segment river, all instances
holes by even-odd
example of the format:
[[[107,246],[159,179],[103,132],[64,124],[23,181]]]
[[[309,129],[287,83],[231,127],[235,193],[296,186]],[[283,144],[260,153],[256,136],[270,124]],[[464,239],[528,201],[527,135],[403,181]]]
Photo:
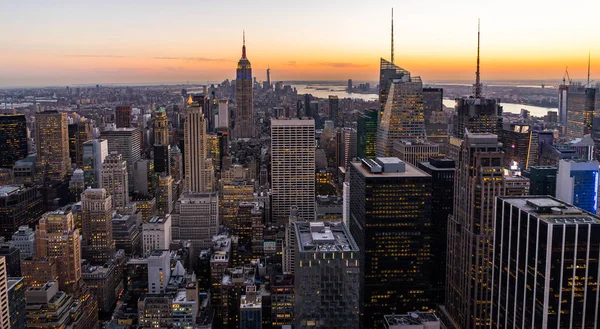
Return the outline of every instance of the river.
[[[326,85],[308,85],[304,84],[300,85],[296,85],[292,84],[292,87],[296,88],[299,95],[308,93],[318,98],[328,98],[329,95],[333,95],[337,96],[341,99],[345,98],[360,99],[367,101],[374,101],[378,99],[378,95],[376,94],[348,93],[345,86],[337,85],[328,86]],[[530,115],[538,117],[546,116],[548,111],[557,111],[557,108],[548,108],[536,106],[510,103],[501,103],[504,112],[520,114],[522,108],[530,111]],[[443,99],[443,105],[454,108],[455,103],[455,99]]]

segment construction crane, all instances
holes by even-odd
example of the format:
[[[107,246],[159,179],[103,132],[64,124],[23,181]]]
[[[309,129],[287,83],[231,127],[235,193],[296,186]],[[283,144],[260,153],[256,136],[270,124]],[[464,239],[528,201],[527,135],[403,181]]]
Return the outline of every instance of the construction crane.
[[[569,75],[568,70],[568,65],[565,70],[565,73],[563,77],[563,85],[566,85],[566,77],[568,80],[570,86],[572,83],[572,81]]]

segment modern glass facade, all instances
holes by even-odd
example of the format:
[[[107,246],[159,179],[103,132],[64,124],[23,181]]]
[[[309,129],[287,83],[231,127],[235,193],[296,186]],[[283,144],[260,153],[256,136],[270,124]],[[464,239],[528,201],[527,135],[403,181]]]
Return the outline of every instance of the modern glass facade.
[[[352,235],[361,251],[361,299],[364,328],[383,328],[384,314],[411,312],[415,310],[428,310],[436,307],[430,293],[431,285],[430,276],[432,272],[431,246],[432,242],[431,211],[431,176],[420,170],[395,158],[383,158],[383,160],[392,159],[401,168],[396,171],[393,165],[380,165],[377,161],[381,158],[359,162],[352,162],[350,168],[350,212],[349,225]],[[370,170],[369,165],[377,169]]]
[[[27,156],[28,152],[27,135],[27,128],[25,115],[20,114],[18,115],[0,115],[0,167],[8,168],[12,168],[16,161],[23,159]]]
[[[583,209],[595,215],[598,209],[598,184],[599,164],[595,161],[571,160],[561,160],[558,167],[556,196],[558,199]]]
[[[499,134],[502,127],[502,108],[496,99],[474,98],[458,98],[455,107],[456,115],[454,125],[454,136],[460,138],[464,138],[465,128],[471,133],[486,133]]]
[[[524,176],[530,179],[530,195],[544,195],[555,196],[556,191],[556,187],[557,173],[558,167],[546,166],[531,166],[527,172],[524,172]]]
[[[365,110],[364,114],[358,116],[357,121],[357,158],[366,158],[373,159],[376,155],[377,133],[377,129],[378,111],[374,109]]]
[[[582,137],[587,134],[591,134],[595,107],[595,98],[596,90],[593,88],[589,88],[579,85],[571,85],[568,87],[567,98],[567,138],[571,140]]]

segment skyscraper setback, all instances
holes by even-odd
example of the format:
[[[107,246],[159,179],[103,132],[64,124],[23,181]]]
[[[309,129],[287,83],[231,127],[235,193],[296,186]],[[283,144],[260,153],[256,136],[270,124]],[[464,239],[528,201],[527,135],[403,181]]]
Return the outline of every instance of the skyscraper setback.
[[[193,101],[191,97],[188,102],[187,114],[184,125],[185,163],[185,190],[191,192],[205,192],[212,191],[213,187],[214,172],[211,159],[207,158],[207,150],[206,121],[202,111],[202,106],[201,102]]]
[[[236,98],[234,122],[234,126],[232,134],[232,138],[253,138],[255,134],[254,129],[253,102],[253,91],[252,70],[250,62],[246,57],[245,33],[242,50],[242,56],[238,63],[236,73]]]

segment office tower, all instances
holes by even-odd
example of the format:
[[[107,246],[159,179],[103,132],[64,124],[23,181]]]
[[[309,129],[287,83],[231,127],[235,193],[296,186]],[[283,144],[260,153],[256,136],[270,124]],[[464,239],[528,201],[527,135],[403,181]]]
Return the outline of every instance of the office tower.
[[[461,98],[456,100],[456,112],[454,120],[454,127],[453,136],[464,139],[465,129],[472,133],[485,133],[500,134],[502,119],[501,115],[502,108],[496,99],[478,98]]]
[[[343,127],[344,123],[343,114],[339,107],[339,100],[338,96],[329,95],[329,118],[333,121],[335,126],[338,127]]]
[[[144,255],[150,255],[151,251],[156,250],[168,250],[172,240],[171,237],[172,234],[171,229],[171,215],[165,215],[164,217],[154,216],[147,222],[143,223],[142,228],[142,235],[143,251]]]
[[[7,277],[8,300],[8,304],[10,321],[10,328],[14,329],[26,327],[26,305],[25,292],[26,288],[22,277]]]
[[[73,173],[69,182],[69,186],[70,200],[72,202],[79,202],[81,194],[85,189],[85,175],[83,169],[74,169]]]
[[[104,188],[111,197],[112,201],[112,209],[124,209],[129,203],[129,191],[127,167],[126,162],[121,155],[115,152],[111,152],[105,159],[102,167],[100,188]]]
[[[565,80],[563,77],[563,83],[559,86],[558,113],[560,121],[560,123],[565,126],[567,125],[568,97],[568,91],[571,81],[569,81],[569,85],[567,85]]]
[[[96,188],[100,186],[102,166],[106,157],[108,156],[108,142],[104,139],[96,139],[87,141],[83,145],[83,156],[82,160],[84,173],[85,186]]]
[[[14,164],[13,168],[14,184],[23,184],[29,186],[35,183],[36,170],[37,154],[30,154],[24,159],[16,161],[15,166]]]
[[[106,139],[108,144],[108,151],[111,152],[115,151],[122,155],[123,159],[127,162],[129,186],[133,186],[133,167],[136,162],[141,159],[142,134],[139,129],[131,128],[120,128],[113,130],[109,130],[101,132],[101,138]]]
[[[357,117],[357,158],[367,158],[371,159],[375,158],[376,154],[377,128],[377,123],[378,111],[374,109],[365,110],[364,114]]]
[[[338,165],[345,168],[348,168],[350,163],[357,155],[357,131],[352,128],[345,128],[347,127],[341,129],[342,135],[342,145],[343,153],[342,151],[343,157],[339,158],[340,163]]]
[[[556,180],[556,198],[562,201],[573,205],[593,214],[597,214],[598,204],[598,180],[599,166],[597,161],[571,160],[560,160]]]
[[[430,142],[426,140],[411,139],[401,139],[393,143],[392,155],[397,158],[414,166],[418,166],[419,163],[425,161],[431,157],[437,157],[441,155],[440,147],[438,144]]]
[[[72,212],[66,209],[62,209],[56,211],[45,213],[36,227],[35,234],[36,247],[35,260],[55,261],[56,265],[56,269],[59,274],[58,281],[61,290],[69,292],[73,292],[77,289],[79,281],[81,280],[81,249],[80,234],[78,229],[76,229]],[[36,270],[35,263],[30,264],[26,262],[23,265],[24,272],[31,273],[31,281],[43,284],[43,279],[46,278],[46,274]]]
[[[171,171],[171,149],[170,145],[155,145],[153,149],[154,149],[154,169],[155,173],[169,175]]]
[[[198,102],[193,102],[188,104],[187,114],[184,125],[185,153],[184,162],[185,160],[185,190],[191,192],[208,192],[213,190],[214,171],[211,160],[207,157],[206,136],[206,121],[202,111],[202,105]]]
[[[35,256],[35,241],[34,232],[31,228],[26,225],[22,225],[24,226],[19,226],[18,230],[12,235],[11,244],[12,247],[19,249],[21,260],[26,258]]]
[[[353,89],[353,83],[352,79],[348,79],[347,88],[347,92],[352,93]]]
[[[311,108],[311,95],[309,94],[305,94],[304,97],[304,115],[305,117],[314,118],[315,114],[314,116],[312,109]],[[300,117],[300,115],[297,116]]]
[[[496,201],[495,230],[493,261],[493,270],[491,284],[491,328],[595,328],[600,322],[600,296],[598,292],[597,283],[600,278],[600,265],[597,254],[600,247],[600,218],[569,204],[547,196],[526,196],[522,197],[498,197]]]
[[[567,139],[572,140],[583,137],[582,135],[591,134],[595,107],[596,89],[594,88],[590,88],[580,85],[573,84],[568,86],[567,93],[567,108],[566,135]]]
[[[58,281],[58,275],[57,262],[55,258],[35,258],[31,259],[26,259],[21,262],[22,272],[22,276],[24,279],[26,287],[38,287],[49,281]]]
[[[94,264],[101,265],[112,259],[115,251],[115,245],[112,234],[112,196],[105,191],[102,187],[97,189],[87,188],[82,195],[82,233],[83,237],[82,244],[82,253],[84,258]]]
[[[83,280],[89,288],[98,306],[98,310],[103,313],[111,312],[117,300],[118,295],[122,288],[122,283],[123,269],[126,259],[123,251],[119,251],[114,261],[108,262],[102,266],[96,266],[87,264],[82,267],[82,276]]]
[[[555,197],[556,193],[557,175],[558,167],[546,166],[530,166],[528,170],[523,172],[523,176],[530,179],[530,195],[546,195]]]
[[[20,253],[19,249],[12,246],[8,243],[2,243],[0,246],[0,257],[4,257],[6,262],[7,275],[16,277],[21,276],[21,272],[20,261],[21,263]]]
[[[9,303],[7,281],[7,275],[6,262],[4,257],[0,257],[0,328],[10,328],[10,320]]]
[[[156,194],[157,204],[157,209],[159,214],[163,215],[170,214],[173,209],[173,181],[172,177],[161,174],[158,180],[158,186]]]
[[[517,165],[519,169],[526,169],[534,163],[535,151],[532,157],[531,147],[532,148],[533,131],[529,125],[517,124],[507,124],[502,131],[502,136],[503,150],[505,154],[504,162],[503,166],[508,167],[513,164]]]
[[[267,72],[267,84],[270,90],[272,87],[271,78],[270,71],[270,67],[268,67]]]
[[[470,329],[489,326],[490,285],[491,273],[490,263],[493,241],[493,201],[496,196],[505,195],[527,195],[529,186],[527,179],[507,172],[506,177],[502,166],[504,155],[496,134],[466,133],[462,144],[460,157],[455,174],[454,204],[453,215],[448,217],[448,246],[446,292],[445,306],[440,306],[442,316],[447,324],[452,323],[451,327]]]
[[[255,135],[254,129],[253,94],[252,71],[250,61],[246,58],[245,35],[242,50],[242,56],[238,63],[236,73],[236,90],[234,124],[232,134],[232,138],[253,138]]]
[[[216,129],[223,128],[229,129],[229,112],[228,99],[219,99],[218,102],[218,116],[216,119]]]
[[[140,214],[121,214],[114,212],[112,220],[112,224],[113,238],[115,242],[116,250],[124,250],[125,254],[130,257],[133,255],[139,255],[142,247],[141,242],[141,238],[142,234],[141,229],[141,218]]]
[[[221,169],[222,150],[222,136],[216,133],[210,133],[206,135],[206,139],[207,157],[213,160],[213,166],[217,172]]]
[[[350,169],[350,231],[361,251],[361,296],[365,328],[381,328],[384,314],[407,312],[414,310],[427,310],[435,307],[430,291],[432,270],[431,245],[432,241],[431,208],[432,179],[430,175],[396,158],[378,158],[352,162]]]
[[[133,188],[134,194],[139,195],[153,195],[155,191],[156,186],[154,166],[154,161],[146,159],[142,159],[135,162],[134,165],[134,183]]]
[[[90,125],[88,121],[83,118],[81,118],[78,122],[68,125],[69,145],[69,151],[71,163],[76,165],[80,169],[83,165],[83,144],[88,141],[92,139],[92,133]]]
[[[2,114],[0,117],[0,167],[7,168],[12,168],[16,161],[23,159],[27,156],[28,152],[27,135],[27,127],[25,115],[21,114],[16,114],[12,115]]]
[[[164,108],[160,107],[155,113],[154,124],[154,145],[169,145],[169,124],[167,115]]]
[[[246,294],[241,296],[240,301],[240,328],[255,329],[262,329],[262,323],[263,319],[262,310],[263,306],[262,301],[262,297],[261,293],[256,291],[256,287],[254,285],[250,285],[246,287]]]
[[[36,127],[35,132],[36,149],[37,157],[36,170],[38,177],[37,181],[53,180],[62,181],[69,171],[71,166],[71,162],[69,157],[68,128],[67,114],[63,112],[50,111],[36,113],[35,118]]]
[[[381,59],[381,68],[382,80],[384,75],[389,76],[387,81],[382,81],[382,83],[390,87],[384,93],[380,95],[380,101],[385,100],[380,113],[377,134],[377,155],[381,157],[392,156],[393,142],[402,139],[425,139],[425,132],[423,110],[423,91],[421,77],[411,77],[409,72],[393,64]]]
[[[131,128],[132,118],[132,110],[131,106],[117,106],[115,112],[115,119],[116,127],[119,128]]]
[[[295,228],[297,244],[296,248],[295,295],[295,328],[359,328],[360,309],[359,286],[360,269],[359,264],[359,249],[349,231],[343,223],[321,222],[295,222]]]
[[[434,112],[443,112],[443,88],[423,88],[423,99],[424,119],[426,124],[431,122],[432,117]]]
[[[298,206],[300,220],[310,221],[314,219],[315,181],[315,119],[271,119],[271,166],[272,210],[273,220],[280,225],[287,225],[291,206]]]
[[[8,240],[11,236],[20,226],[25,225],[32,226],[44,211],[43,207],[42,196],[39,190],[34,187],[28,187],[13,185],[8,185],[4,186],[0,186],[0,218],[3,218],[0,222],[0,235]]]
[[[156,198],[148,195],[137,195],[132,199],[136,204],[136,206],[140,213],[142,222],[147,222],[156,212]]]
[[[217,193],[183,193],[180,198],[176,203],[174,211],[171,216],[172,222],[172,240],[189,240],[193,243],[194,259],[197,258],[201,250],[212,248],[212,237],[218,234],[219,228],[219,220],[218,197]]]
[[[437,269],[441,269],[433,272],[432,284],[435,303],[437,305],[443,304],[444,300],[445,284],[446,278],[444,269],[446,268],[447,228],[448,218],[453,212],[454,198],[454,188],[455,162],[449,158],[439,157],[430,157],[428,161],[420,162],[417,167],[428,174],[432,176],[431,213],[432,241],[431,251],[433,266]]]
[[[250,202],[254,201],[254,185],[242,180],[235,180],[230,183],[226,183],[220,188],[219,195],[220,222],[224,227],[233,228],[237,216],[239,204],[242,202]]]
[[[173,319],[173,313],[172,300],[171,296],[163,295],[145,295],[140,298],[137,305],[138,311],[138,318],[139,328],[143,329],[156,327],[161,328],[171,328],[174,326]]]

